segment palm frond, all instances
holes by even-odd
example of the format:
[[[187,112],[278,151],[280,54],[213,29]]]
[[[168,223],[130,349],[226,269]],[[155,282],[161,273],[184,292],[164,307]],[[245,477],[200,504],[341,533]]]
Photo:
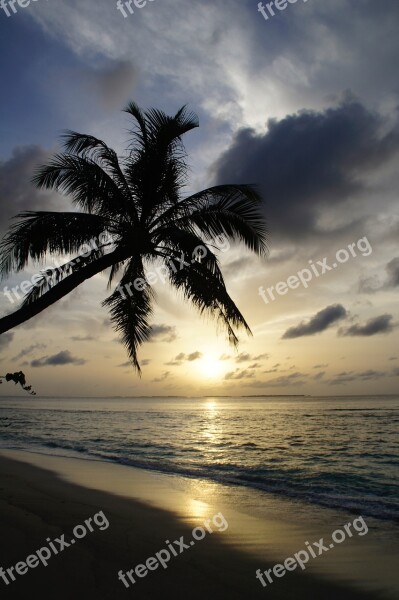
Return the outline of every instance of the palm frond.
[[[199,262],[195,261],[188,269],[178,269],[170,268],[169,275],[170,282],[174,288],[182,292],[185,299],[190,300],[195,307],[199,310],[200,314],[206,314],[211,317],[215,317],[222,326],[226,328],[229,340],[233,345],[237,345],[238,339],[233,327],[239,328],[242,327],[246,330],[248,334],[252,335],[250,328],[243,316],[227,292],[222,274],[218,266],[213,263],[211,270],[205,262]]]
[[[56,212],[44,211],[38,212],[28,211],[19,214],[14,218],[18,220],[8,231],[0,244],[0,271],[2,278],[8,275],[13,271],[19,271],[26,267],[29,260],[40,261],[48,254],[72,254],[77,252],[82,245],[98,239],[99,235],[109,228],[110,222],[102,216],[75,212]]]
[[[145,116],[143,112],[135,102],[130,102],[124,110],[126,113],[132,115],[136,122],[139,127],[131,131],[134,141],[138,142],[142,149],[145,149],[147,145],[147,128]]]
[[[254,186],[248,185],[225,185],[209,188],[187,198],[174,207],[168,209],[152,223],[153,230],[153,234],[163,229],[162,225],[172,220],[178,227],[195,229],[202,235],[213,237],[224,235],[229,236],[232,240],[242,242],[251,250],[262,256],[266,255],[268,251],[267,244],[267,229],[264,218],[260,210],[261,197]]]
[[[152,311],[153,292],[145,277],[144,270],[141,258],[132,258],[127,266],[118,286],[115,290],[102,304],[110,309],[111,321],[114,325],[117,332],[121,333],[121,341],[125,345],[130,359],[133,365],[140,375],[141,370],[137,354],[139,346],[149,339],[151,332],[149,321]],[[143,286],[143,290],[137,290],[133,283],[138,279],[141,279]]]
[[[71,196],[72,201],[88,213],[94,213],[111,218],[126,218],[126,200],[121,189],[107,172],[91,158],[60,153],[56,155],[50,163],[40,168],[35,175],[32,180],[38,188],[53,189]]]
[[[126,203],[126,210],[133,212],[133,220],[137,221],[137,212],[132,200],[130,190],[128,184],[117,156],[116,152],[101,140],[91,135],[81,134],[74,131],[67,130],[62,136],[66,153],[87,158],[99,165],[107,172],[108,172],[122,193]]]

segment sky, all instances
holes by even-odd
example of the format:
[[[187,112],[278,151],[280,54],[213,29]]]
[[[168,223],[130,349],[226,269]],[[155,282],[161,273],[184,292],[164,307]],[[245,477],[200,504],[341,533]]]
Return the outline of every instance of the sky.
[[[152,337],[139,351],[143,371],[141,379],[134,371],[101,303],[106,296],[107,273],[97,275],[35,318],[0,336],[0,373],[23,370],[36,392],[45,396],[233,395],[270,394],[349,395],[398,393],[399,376],[399,257],[398,162],[399,140],[399,83],[397,74],[399,3],[395,0],[299,0],[260,11],[254,0],[139,0],[132,15],[124,4],[121,11],[113,0],[32,0],[28,6],[14,5],[15,13],[6,0],[0,10],[0,69],[3,91],[0,97],[0,235],[4,235],[14,215],[25,210],[73,210],[68,197],[35,189],[30,181],[35,169],[60,149],[60,135],[65,128],[96,135],[122,154],[129,142],[129,118],[121,111],[131,99],[144,108],[156,107],[172,115],[185,103],[199,116],[200,127],[184,137],[191,172],[186,194],[220,183],[257,183],[263,198],[262,210],[269,227],[269,258],[259,260],[239,245],[222,244],[219,254],[228,291],[250,325],[253,337],[240,332],[240,344],[235,351],[212,321],[205,320],[159,279],[154,285],[157,302],[152,318]],[[50,255],[42,266],[34,265],[0,283],[0,308],[2,317],[18,308],[18,299],[5,293],[55,261]],[[1,385],[1,395],[24,394],[10,383]]]

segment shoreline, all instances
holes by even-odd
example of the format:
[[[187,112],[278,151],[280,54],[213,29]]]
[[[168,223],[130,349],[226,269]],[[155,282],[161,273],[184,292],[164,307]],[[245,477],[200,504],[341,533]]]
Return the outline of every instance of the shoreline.
[[[318,539],[326,529],[320,530],[324,519],[333,530],[332,512],[312,515],[312,527],[304,529],[306,506],[301,507],[303,514],[301,519],[290,510],[286,516],[286,505],[280,520],[278,507],[271,500],[266,514],[250,515],[250,506],[243,504],[233,488],[223,495],[219,486],[211,485],[206,490],[201,482],[187,482],[182,479],[106,462],[48,456],[18,451],[1,450],[0,455],[0,468],[8,486],[1,488],[2,521],[8,515],[3,527],[3,539],[11,540],[12,553],[2,551],[0,566],[6,567],[24,559],[29,552],[45,544],[49,526],[62,533],[100,510],[112,516],[108,530],[84,539],[70,553],[77,578],[85,582],[87,598],[125,597],[128,592],[118,580],[116,574],[119,569],[131,568],[165,546],[165,540],[176,538],[218,513],[223,513],[229,524],[227,531],[210,536],[175,560],[165,572],[157,571],[135,585],[134,593],[149,597],[155,596],[158,583],[170,588],[174,595],[183,590],[194,598],[217,591],[218,597],[239,598],[244,594],[259,598],[273,590],[273,597],[282,599],[308,597],[366,599],[395,597],[395,593],[389,594],[390,585],[379,575],[374,583],[363,579],[362,572],[378,566],[365,551],[365,538],[352,542],[327,556],[314,561],[302,574],[290,573],[264,589],[255,577],[256,570],[271,567],[303,546],[304,539]],[[59,571],[58,578],[65,579],[64,557],[52,566],[36,570],[6,589],[14,594],[13,586],[45,586],[48,572]],[[88,581],[77,557],[83,552],[89,553],[91,562],[101,566],[99,575],[110,595],[100,595],[93,580]],[[347,561],[346,554],[351,557],[353,570],[361,569],[352,582],[344,572],[339,573],[339,564]],[[39,516],[42,523],[34,531],[35,545],[32,538],[33,524]],[[112,557],[109,564],[102,557],[102,552]],[[46,499],[41,505],[35,500],[38,496]],[[130,539],[126,556],[126,536]],[[383,594],[376,592],[383,587],[387,588]],[[9,533],[18,529],[17,537]],[[235,584],[226,584],[226,577]]]

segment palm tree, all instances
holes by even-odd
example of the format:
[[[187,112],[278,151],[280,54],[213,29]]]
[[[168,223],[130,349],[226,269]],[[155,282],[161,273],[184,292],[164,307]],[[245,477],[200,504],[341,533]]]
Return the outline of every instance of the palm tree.
[[[235,345],[239,342],[234,329],[241,326],[250,334],[250,328],[227,292],[217,257],[209,238],[225,235],[231,240],[242,242],[258,256],[267,254],[266,227],[260,211],[260,196],[252,185],[219,185],[182,198],[182,188],[186,182],[187,170],[186,156],[181,138],[187,132],[198,127],[198,118],[183,107],[172,118],[156,108],[143,112],[134,102],[124,110],[133,118],[132,143],[127,154],[119,161],[115,152],[102,141],[92,136],[69,131],[64,134],[64,152],[54,156],[51,162],[38,170],[33,179],[38,188],[56,190],[70,196],[78,212],[23,212],[16,216],[17,221],[8,231],[0,245],[0,274],[5,277],[24,268],[30,260],[41,262],[51,253],[65,256],[77,253],[80,247],[106,230],[112,235],[112,241],[101,245],[87,255],[65,263],[54,273],[44,272],[42,280],[26,295],[20,309],[0,320],[0,334],[28,320],[70,292],[89,278],[110,268],[108,288],[122,269],[119,285],[102,303],[109,308],[111,320],[126,347],[132,364],[141,373],[137,355],[138,347],[151,336],[150,319],[154,296],[152,288],[146,277],[146,267],[152,263],[162,261],[169,282],[199,309],[199,313],[212,315],[226,328],[230,342]],[[181,269],[181,256],[191,256],[199,245],[207,249],[186,268]],[[130,284],[129,294],[120,293],[120,289],[139,278],[143,281],[140,290]]]

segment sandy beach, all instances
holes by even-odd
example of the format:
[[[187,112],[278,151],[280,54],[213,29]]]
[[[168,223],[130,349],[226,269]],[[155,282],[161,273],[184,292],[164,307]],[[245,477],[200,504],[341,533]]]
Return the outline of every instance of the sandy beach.
[[[67,541],[76,526],[101,511],[110,525],[101,529],[93,524],[94,531],[49,559],[46,567],[40,564],[6,584],[0,581],[7,598],[19,599],[34,591],[46,598],[69,599],[74,598],[97,599],[126,598],[133,595],[139,598],[158,598],[160,593],[176,598],[202,598],[206,595],[221,598],[275,598],[280,599],[309,598],[332,599],[337,597],[354,600],[390,597],[385,593],[378,593],[376,588],[367,590],[348,582],[305,571],[300,573],[292,572],[264,588],[254,576],[258,567],[264,570],[277,563],[279,557],[271,555],[260,558],[259,538],[268,533],[269,540],[287,535],[277,523],[263,522],[264,532],[249,517],[234,511],[218,502],[214,506],[195,499],[184,488],[177,489],[155,475],[126,467],[99,462],[53,457],[15,451],[2,451],[0,461],[2,479],[1,494],[1,524],[2,538],[0,564],[5,571],[49,543],[45,539],[54,540],[64,534]],[[125,572],[144,562],[165,547],[165,540],[192,539],[192,529],[217,513],[221,511],[229,526],[226,531],[216,530],[171,560],[166,569],[158,568],[139,579],[127,589],[118,578],[119,570]],[[353,564],[356,569],[356,556],[352,555]]]

